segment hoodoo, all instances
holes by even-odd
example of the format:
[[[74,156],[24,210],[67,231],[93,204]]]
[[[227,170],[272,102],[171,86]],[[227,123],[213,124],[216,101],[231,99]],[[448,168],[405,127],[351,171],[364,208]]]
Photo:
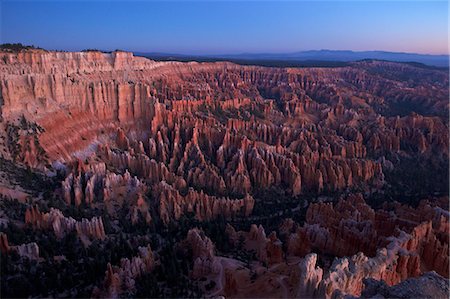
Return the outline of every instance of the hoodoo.
[[[426,297],[440,296],[448,291],[449,237],[448,187],[448,73],[443,71],[387,61],[358,61],[340,67],[287,68],[237,65],[229,62],[158,62],[126,52],[59,52],[24,48],[18,51],[0,51],[0,175],[0,246],[6,267],[2,267],[2,296],[15,296],[21,279],[27,284],[47,286],[20,290],[24,296],[87,297],[242,297],[327,298],[415,295]],[[416,284],[427,286],[418,290]]]

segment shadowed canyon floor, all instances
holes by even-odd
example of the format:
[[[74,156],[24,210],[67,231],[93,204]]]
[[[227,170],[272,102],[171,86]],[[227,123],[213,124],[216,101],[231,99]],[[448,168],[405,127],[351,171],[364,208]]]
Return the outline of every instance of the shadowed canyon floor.
[[[363,61],[336,68],[275,68],[237,65],[225,62],[209,63],[157,62],[125,52],[56,52],[29,49],[0,52],[0,202],[1,296],[6,297],[210,297],[295,298],[446,297],[449,289],[449,232],[448,177],[449,133],[448,117],[449,77],[447,72],[391,62]]]

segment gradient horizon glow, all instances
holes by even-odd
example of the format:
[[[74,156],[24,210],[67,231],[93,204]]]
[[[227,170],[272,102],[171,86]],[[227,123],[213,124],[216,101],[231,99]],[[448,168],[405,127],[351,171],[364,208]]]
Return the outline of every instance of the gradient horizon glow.
[[[262,1],[245,2],[241,1],[97,1],[27,1],[1,0],[1,43],[14,42],[42,47],[47,49],[75,51],[90,48],[105,50],[121,49],[130,51],[190,54],[231,54],[248,52],[255,53],[282,53],[321,49],[362,51],[371,50],[433,54],[448,54],[448,1],[442,1],[321,1],[284,1],[280,2]]]

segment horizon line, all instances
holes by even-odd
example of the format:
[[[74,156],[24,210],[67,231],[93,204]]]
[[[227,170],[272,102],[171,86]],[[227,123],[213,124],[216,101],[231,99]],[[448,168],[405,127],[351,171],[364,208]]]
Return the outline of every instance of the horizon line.
[[[261,51],[257,52],[247,51],[242,51],[236,52],[232,51],[227,53],[219,53],[213,54],[209,53],[195,54],[194,53],[202,50],[195,50],[188,52],[165,51],[151,50],[132,50],[126,49],[116,48],[112,50],[108,49],[98,49],[94,47],[90,48],[85,48],[74,50],[73,49],[51,48],[40,47],[39,45],[31,44],[25,44],[18,42],[2,42],[0,45],[7,44],[22,44],[25,48],[30,46],[50,51],[79,52],[86,50],[97,50],[103,52],[113,52],[117,50],[134,53],[155,54],[175,55],[192,56],[212,56],[235,55],[260,55],[264,54],[275,55],[284,55],[295,54],[305,52],[311,52],[315,51],[318,52],[323,51],[346,52],[360,53],[367,52],[380,52],[398,54],[409,54],[433,56],[450,56],[450,50],[445,53],[434,53],[412,52],[389,50],[362,50],[340,49],[332,49],[328,48],[316,49],[299,50],[287,51]]]
[[[340,52],[351,52],[355,53],[374,52],[379,52],[397,54],[412,54],[417,55],[440,56],[450,56],[450,52],[437,54],[435,53],[427,53],[398,51],[382,50],[361,50],[339,49],[314,49],[291,51],[285,51],[287,52],[280,51],[268,52],[264,51],[258,52],[248,52],[250,51],[242,52],[213,54],[200,54],[186,53],[166,51],[148,51],[124,50],[120,49],[120,50],[129,52],[138,53],[153,54],[151,53],[158,54],[178,55],[193,56],[211,56],[215,55],[219,56],[224,55],[259,55],[263,54],[276,55],[285,55],[301,53],[306,52],[319,52],[323,51]]]

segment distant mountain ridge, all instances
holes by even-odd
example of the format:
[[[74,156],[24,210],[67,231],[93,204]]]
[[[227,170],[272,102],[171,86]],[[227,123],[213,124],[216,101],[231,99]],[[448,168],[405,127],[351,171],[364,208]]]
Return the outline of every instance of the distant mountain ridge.
[[[158,58],[167,58],[182,59],[186,60],[190,58],[204,60],[226,59],[235,60],[261,60],[298,62],[305,61],[319,61],[342,62],[350,62],[367,59],[385,60],[399,62],[417,62],[431,66],[444,67],[449,67],[449,55],[440,55],[424,54],[397,52],[379,51],[363,51],[337,50],[310,50],[291,53],[252,53],[209,55],[192,55],[161,53],[143,53],[136,52],[137,55]]]

